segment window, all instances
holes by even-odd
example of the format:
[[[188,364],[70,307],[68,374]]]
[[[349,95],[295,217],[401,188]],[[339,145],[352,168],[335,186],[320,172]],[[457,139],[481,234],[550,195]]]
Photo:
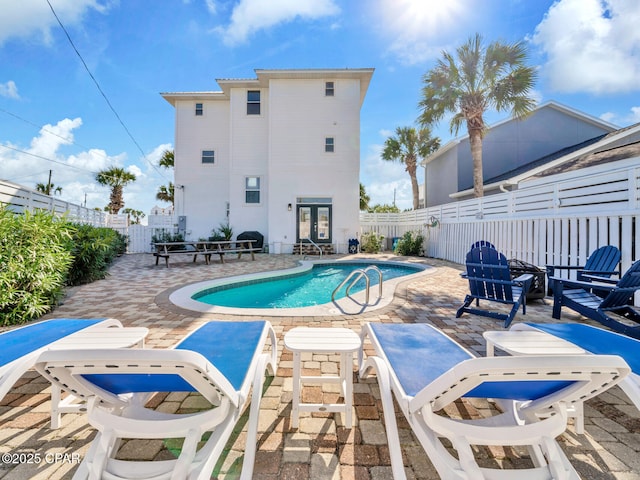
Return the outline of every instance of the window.
[[[260,90],[248,90],[247,93],[247,115],[260,115],[261,111],[260,104]]]
[[[215,152],[212,150],[203,150],[202,153],[202,163],[205,164],[211,164],[215,163]]]
[[[330,81],[332,82],[325,82],[325,96],[334,96],[334,82]]]
[[[195,106],[195,115],[198,116],[202,116],[203,114],[203,104],[201,103],[196,103]]]
[[[250,204],[260,204],[260,177],[245,177],[245,203]]]
[[[332,137],[326,137],[325,140],[325,152],[329,153],[333,153],[334,151],[334,138]]]

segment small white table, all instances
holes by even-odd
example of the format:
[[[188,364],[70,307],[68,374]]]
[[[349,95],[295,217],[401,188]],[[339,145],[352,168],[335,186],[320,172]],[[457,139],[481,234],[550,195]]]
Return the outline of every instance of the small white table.
[[[487,331],[483,333],[486,342],[487,356],[494,356],[494,348],[498,348],[512,355],[538,355],[542,354],[557,355],[581,355],[589,353],[581,348],[567,341],[544,332],[530,331]]]
[[[361,343],[360,337],[350,329],[344,328],[318,328],[296,327],[285,334],[284,341],[285,347],[293,352],[293,389],[292,412],[292,428],[298,428],[299,422],[299,415],[301,411],[310,412],[316,411],[327,412],[346,412],[345,427],[352,428],[353,380],[353,353],[359,350]],[[306,352],[315,353],[340,353],[340,368],[339,375],[301,376],[301,354]],[[327,383],[336,383],[340,384],[345,403],[323,404],[301,403],[301,390],[304,383],[322,384]]]
[[[487,358],[495,355],[495,347],[511,355],[521,356],[526,355],[585,355],[590,353],[583,349],[567,341],[544,332],[536,331],[511,330],[509,331],[487,331],[483,333],[486,343]],[[569,416],[575,418],[575,425],[576,433],[580,434],[584,433],[584,427],[583,404],[575,404],[575,408],[567,412]]]
[[[144,348],[144,338],[150,333],[147,327],[92,327],[77,332],[67,336],[49,345],[48,349],[52,350],[67,349],[94,349],[117,348]],[[84,402],[78,403],[77,398],[69,394],[63,401],[60,387],[52,384],[51,400],[52,404],[51,421],[51,428],[56,430],[60,426],[62,413],[76,413],[82,411],[86,408]]]

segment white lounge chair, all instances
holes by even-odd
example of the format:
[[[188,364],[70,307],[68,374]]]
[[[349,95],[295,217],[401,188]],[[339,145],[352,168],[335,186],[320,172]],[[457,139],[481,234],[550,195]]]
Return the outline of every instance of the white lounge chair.
[[[593,354],[618,355],[625,359],[632,372],[618,385],[640,411],[640,340],[619,333],[580,323],[539,324],[531,323],[524,323],[512,326],[511,330],[529,330],[540,331],[563,339]]]
[[[0,400],[6,395],[17,381],[30,369],[34,367],[37,359],[41,353],[72,336],[91,328],[108,327],[123,327],[119,321],[112,319],[78,319],[60,318],[33,323],[3,332],[0,336]],[[59,421],[59,413],[67,407],[61,407],[59,391],[55,389],[52,393],[52,428],[57,428]]]
[[[596,395],[622,380],[629,372],[629,366],[618,356],[536,356],[477,358],[436,328],[425,324],[367,324],[363,327],[362,338],[371,340],[376,355],[368,357],[364,363],[360,357],[360,375],[364,378],[374,368],[380,388],[394,479],[401,480],[405,477],[391,391],[411,427],[442,479],[470,480],[485,479],[580,479],[554,438],[566,430],[568,405]],[[534,468],[513,470],[480,467],[475,459],[471,445],[528,446]],[[508,408],[504,413],[488,418],[474,420],[454,419],[438,414],[440,410],[461,397],[500,399],[500,406]],[[439,438],[448,438],[457,452],[457,458],[450,453]]]
[[[88,399],[88,420],[99,432],[73,478],[144,479],[202,479],[209,478],[234,428],[246,406],[251,403],[246,444],[241,479],[251,479],[256,447],[259,406],[266,368],[275,374],[277,355],[275,332],[268,321],[246,322],[208,322],[193,332],[173,349],[115,350],[111,349],[47,351],[41,355],[36,367],[43,375],[75,395]],[[124,461],[115,458],[121,439],[141,439],[185,438],[181,452],[176,460],[144,462]],[[145,408],[145,403],[152,392],[186,392],[197,391],[213,405],[212,409],[190,414],[169,414]],[[198,444],[206,432],[211,432],[204,445],[197,451]],[[271,345],[271,353],[264,353],[267,337]]]

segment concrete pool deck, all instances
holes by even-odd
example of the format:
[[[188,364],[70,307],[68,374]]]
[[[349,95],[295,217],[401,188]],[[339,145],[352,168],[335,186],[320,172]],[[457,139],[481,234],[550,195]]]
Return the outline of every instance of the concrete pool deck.
[[[283,335],[295,326],[346,327],[358,332],[364,322],[424,322],[433,324],[479,355],[485,355],[484,330],[501,330],[501,322],[471,315],[456,319],[455,312],[467,292],[468,285],[459,275],[461,267],[446,261],[412,259],[436,267],[432,273],[421,278],[401,283],[391,304],[379,310],[365,314],[309,317],[281,316],[268,318],[279,336],[279,371],[267,389],[262,401],[254,479],[381,480],[392,478],[376,378],[354,382],[354,429],[344,429],[341,414],[322,413],[304,414],[296,431],[290,425],[293,355],[283,348]],[[165,348],[173,345],[202,323],[211,320],[246,320],[255,316],[236,316],[185,311],[168,302],[170,293],[186,284],[204,280],[294,267],[299,259],[291,255],[258,255],[255,261],[244,259],[206,265],[188,260],[172,262],[170,268],[156,267],[152,255],[137,254],[120,257],[113,266],[107,279],[69,289],[63,304],[43,318],[70,317],[114,317],[127,326],[145,326],[151,330],[146,342],[149,348]],[[82,414],[66,414],[59,430],[49,430],[50,386],[35,372],[28,372],[0,403],[0,453],[62,454],[59,461],[34,463],[0,464],[0,478],[8,480],[25,479],[70,479],[78,458],[83,458],[94,432]],[[586,435],[577,435],[572,425],[558,440],[583,479],[640,479],[640,414],[620,389],[615,388],[586,404]],[[400,415],[398,421],[408,479],[438,479],[425,453]],[[119,459],[163,459],[172,456],[162,441],[131,440],[122,445]],[[526,452],[511,448],[494,447],[479,450],[482,464],[515,467],[528,464]],[[241,430],[229,444],[217,478],[223,479],[238,478],[244,434]],[[158,409],[172,412],[197,408],[200,400],[196,395],[171,394],[158,400]],[[308,355],[302,367],[311,374],[336,373],[339,357],[331,355]],[[551,322],[551,302],[530,301],[525,317],[520,311],[514,321]],[[334,401],[338,396],[334,386],[305,388],[303,401]],[[457,403],[451,414],[467,416],[482,415],[489,405],[482,401]],[[563,322],[581,317],[563,312]],[[392,255],[379,255],[379,259],[397,259]]]

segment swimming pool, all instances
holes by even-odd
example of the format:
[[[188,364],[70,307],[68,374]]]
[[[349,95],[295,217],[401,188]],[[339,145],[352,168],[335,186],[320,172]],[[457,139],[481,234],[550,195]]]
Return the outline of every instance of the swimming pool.
[[[399,282],[424,272],[429,268],[425,265],[405,262],[349,260],[350,261],[328,261],[302,262],[300,267],[287,270],[196,283],[182,288],[172,293],[169,298],[171,302],[180,307],[201,312],[243,314],[278,315],[288,314],[297,315],[329,315],[343,313],[358,313],[388,304],[392,300],[395,287]],[[345,298],[345,286],[336,293],[335,302],[332,302],[332,292],[354,269],[364,269],[372,264],[380,269],[383,275],[382,298],[378,298],[378,274],[369,270],[370,288],[370,305],[364,306],[364,296],[365,280],[361,279],[350,288],[350,298]]]

